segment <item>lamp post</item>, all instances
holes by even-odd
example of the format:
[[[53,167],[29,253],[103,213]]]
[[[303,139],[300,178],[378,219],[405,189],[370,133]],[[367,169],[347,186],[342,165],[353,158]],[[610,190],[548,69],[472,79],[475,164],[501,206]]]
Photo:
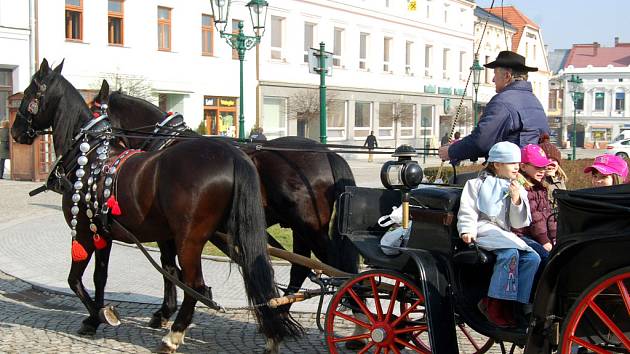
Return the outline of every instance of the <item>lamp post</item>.
[[[220,34],[221,38],[224,38],[231,48],[236,49],[239,57],[240,69],[239,125],[239,140],[245,140],[244,117],[244,108],[243,69],[243,64],[246,51],[256,46],[264,33],[268,3],[264,0],[250,0],[246,5],[249,10],[255,36],[246,36],[243,32],[244,23],[241,20],[238,25],[239,33],[225,33],[228,20],[229,10],[231,4],[231,0],[211,0],[212,13],[216,27]]]
[[[477,127],[478,121],[478,112],[477,107],[478,91],[480,83],[480,74],[484,69],[479,63],[477,54],[475,54],[475,58],[473,64],[470,69],[473,73],[473,77],[474,101],[473,105],[474,115],[474,124],[473,128]]]
[[[569,91],[571,95],[573,102],[574,107],[573,114],[573,122],[572,145],[572,160],[576,160],[576,134],[577,136],[576,122],[577,102],[582,96],[582,88],[583,80],[578,76],[572,74],[568,81]]]

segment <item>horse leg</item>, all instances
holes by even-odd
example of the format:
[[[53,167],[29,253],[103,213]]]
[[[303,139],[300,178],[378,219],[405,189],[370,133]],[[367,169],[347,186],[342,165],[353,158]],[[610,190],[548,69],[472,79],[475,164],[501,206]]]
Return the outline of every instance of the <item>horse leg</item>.
[[[161,328],[166,326],[170,317],[177,311],[177,287],[168,278],[164,277],[164,293],[163,302],[159,310],[154,313],[148,324],[150,328]],[[176,263],[176,246],[174,240],[158,241],[158,246],[160,250],[160,258],[163,269],[168,273],[180,279],[181,279],[181,273]]]
[[[288,294],[294,293],[300,290],[301,287],[305,280],[308,276],[310,269],[306,267],[294,264],[292,264],[290,271],[290,280],[286,292]],[[310,258],[311,254],[311,249],[308,244],[304,241],[302,237],[294,233],[293,238],[293,252],[299,255]]]
[[[72,262],[70,272],[68,278],[68,284],[89,312],[89,316],[83,321],[81,327],[78,331],[78,334],[83,335],[93,335],[101,322],[99,318],[99,306],[93,301],[82,283],[82,277],[92,255],[93,251],[88,248],[88,256],[86,260],[78,262]]]
[[[179,261],[182,268],[183,282],[196,291],[201,294],[207,295],[208,288],[205,285],[202,273],[201,262],[201,254],[203,246],[205,242],[197,242],[193,245],[191,240],[186,246],[184,251],[180,250],[178,254]],[[197,300],[185,292],[182,304],[168,334],[164,336],[157,350],[158,353],[174,353],[177,349],[184,341],[185,331],[192,321],[195,307]]]

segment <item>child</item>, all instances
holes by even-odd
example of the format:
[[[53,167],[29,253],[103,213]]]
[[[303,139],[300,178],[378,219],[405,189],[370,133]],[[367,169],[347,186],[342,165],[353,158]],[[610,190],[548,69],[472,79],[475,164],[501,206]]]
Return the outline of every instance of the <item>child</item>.
[[[566,174],[561,167],[561,162],[562,160],[560,151],[554,144],[549,141],[549,135],[544,134],[539,145],[546,154],[548,159],[552,160],[552,164],[548,165],[546,171],[546,176],[544,180],[548,185],[549,192],[548,197],[553,207],[555,207],[555,198],[553,198],[553,191],[557,189],[565,190],[567,181],[568,179]]]
[[[515,327],[515,322],[511,309],[514,301],[524,304],[528,303],[536,271],[540,262],[540,258],[537,253],[515,234],[509,231],[513,227],[518,228],[528,226],[531,219],[527,197],[527,193],[517,181],[521,152],[518,146],[509,142],[499,142],[490,149],[487,166],[476,179],[466,182],[462,194],[458,216],[458,231],[464,243],[470,243],[476,240],[479,246],[483,249],[492,251],[496,256],[496,261],[491,279],[487,298],[482,299],[479,304],[479,309],[491,322],[500,327]]]
[[[546,155],[542,148],[537,145],[529,144],[521,149],[521,158],[520,171],[528,182],[525,187],[531,212],[531,221],[529,226],[512,230],[518,235],[533,249],[537,252],[541,259],[541,263],[545,263],[555,241],[557,223],[553,216],[553,212],[548,197],[548,186],[545,181],[546,173],[546,168],[553,163]]]
[[[626,162],[623,158],[613,155],[601,155],[596,157],[592,165],[584,169],[584,173],[592,173],[592,178],[591,183],[593,187],[598,187],[616,185],[625,183],[628,173],[628,167]]]

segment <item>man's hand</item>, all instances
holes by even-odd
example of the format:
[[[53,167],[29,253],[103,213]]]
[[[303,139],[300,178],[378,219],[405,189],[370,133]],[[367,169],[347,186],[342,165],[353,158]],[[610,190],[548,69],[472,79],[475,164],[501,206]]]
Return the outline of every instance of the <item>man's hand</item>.
[[[544,249],[549,252],[552,250],[552,245],[549,241],[547,244],[546,242],[543,246]]]
[[[470,244],[472,242],[476,240],[476,235],[468,233],[463,233],[462,235],[461,233],[461,238],[466,244]]]
[[[439,147],[438,156],[444,161],[450,161],[449,153],[448,152],[450,145],[450,144]]]

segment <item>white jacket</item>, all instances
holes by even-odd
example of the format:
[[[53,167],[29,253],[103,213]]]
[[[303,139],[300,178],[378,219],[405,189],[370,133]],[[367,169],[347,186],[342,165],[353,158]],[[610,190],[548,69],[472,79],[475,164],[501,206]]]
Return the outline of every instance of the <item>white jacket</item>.
[[[510,231],[510,227],[519,228],[529,226],[531,219],[531,215],[526,190],[521,186],[519,190],[522,202],[518,205],[512,204],[510,196],[502,199],[503,205],[499,214],[495,217],[491,217],[479,211],[477,204],[478,193],[483,181],[480,177],[469,181],[465,185],[461,196],[457,227],[459,235],[466,233],[477,236],[477,242],[480,247],[484,249],[490,250],[510,248],[516,248],[521,250],[534,251],[525,242],[516,235]]]

